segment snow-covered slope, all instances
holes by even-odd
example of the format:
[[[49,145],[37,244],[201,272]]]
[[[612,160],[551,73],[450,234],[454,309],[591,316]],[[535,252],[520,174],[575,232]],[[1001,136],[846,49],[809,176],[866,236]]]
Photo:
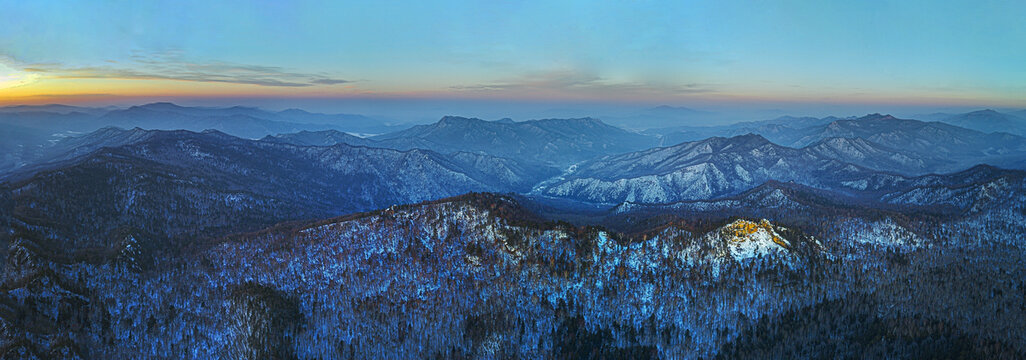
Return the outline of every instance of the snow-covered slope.
[[[939,157],[932,157],[922,156],[917,153],[902,151],[885,147],[862,138],[853,138],[833,137],[823,139],[807,146],[803,149],[823,158],[830,158],[876,170],[886,171],[909,175],[921,175],[944,169],[951,169],[957,167],[957,162]]]
[[[634,202],[661,203],[700,199],[708,199],[740,193],[770,180],[791,181],[815,187],[838,189],[861,190],[872,176],[886,176],[861,167],[820,156],[806,149],[794,149],[777,145],[758,135],[744,135],[731,138],[717,138],[607,157],[581,164],[575,172],[536,190],[539,194],[557,197],[565,197],[587,201],[607,203]]]
[[[856,119],[838,120],[825,125],[803,129],[781,143],[788,146],[803,147],[831,138],[861,138],[890,149],[895,149],[909,156],[954,162],[950,165],[927,169],[932,172],[949,172],[959,170],[982,163],[1005,167],[1022,168],[1026,166],[1021,160],[1026,154],[1026,138],[1005,133],[985,133],[939,122],[928,122],[906,119],[899,119],[889,115],[872,114]]]
[[[929,176],[918,179],[910,187],[885,194],[880,198],[883,203],[939,208],[951,208],[961,212],[976,213],[995,208],[1003,208],[1017,211],[1026,207],[1026,174],[1021,171],[1008,171],[985,166],[978,166],[963,172],[940,178]]]
[[[662,137],[662,145],[674,145],[684,141],[697,141],[712,137],[731,137],[749,133],[759,134],[777,144],[797,148],[809,147],[820,155],[874,169],[913,175],[959,171],[978,164],[987,164],[1011,168],[1026,168],[1022,160],[1026,155],[1026,138],[1007,133],[988,133],[999,129],[1002,124],[1015,124],[1015,116],[984,111],[964,115],[948,122],[930,122],[908,119],[899,119],[889,115],[871,114],[856,118],[785,118],[761,122],[751,122],[715,127],[694,127],[648,132]],[[978,131],[982,126],[990,126],[984,132]],[[952,116],[943,116],[941,120]]]

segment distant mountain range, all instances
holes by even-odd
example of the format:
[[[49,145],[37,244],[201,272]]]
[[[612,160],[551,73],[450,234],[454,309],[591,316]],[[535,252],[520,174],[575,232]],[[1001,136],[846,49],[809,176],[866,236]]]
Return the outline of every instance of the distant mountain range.
[[[124,109],[116,108],[90,108],[61,105],[17,106],[0,108],[0,124],[6,131],[0,135],[0,174],[28,165],[47,160],[55,150],[49,148],[64,137],[80,135],[108,127],[202,131],[210,129],[245,138],[259,138],[269,135],[302,131],[333,130],[364,134],[379,134],[405,128],[359,115],[339,114],[317,114],[294,109],[275,112],[240,106],[224,108],[190,107],[179,106],[171,103],[153,103]]]
[[[736,193],[768,180],[790,181],[794,178],[805,179],[807,186],[827,186],[822,181],[829,172],[836,170],[835,177],[855,167],[870,172],[880,171],[909,176],[957,171],[978,164],[1021,169],[1026,167],[1026,138],[1001,133],[987,134],[942,123],[897,119],[890,116],[874,114],[854,119],[779,118],[775,121],[747,123],[728,130],[750,129],[771,135],[717,138],[646,150],[658,141],[656,137],[626,131],[592,119],[555,119],[518,122],[446,117],[436,123],[369,138],[358,137],[338,130],[303,131],[266,136],[260,142],[322,147],[343,144],[362,147],[401,150],[422,149],[452,157],[459,153],[486,155],[513,162],[537,174],[551,173],[577,163],[569,173],[537,184],[547,194],[572,194],[571,188],[609,187],[611,182],[628,196],[586,196],[582,198],[606,202],[633,201],[644,195],[660,201],[675,201]],[[84,136],[68,137],[33,147],[22,146],[6,155],[9,178],[15,173],[29,174],[101,148],[126,145],[147,139],[150,133],[141,129],[126,131],[114,128],[107,128]],[[261,111],[249,108],[199,109],[178,110],[177,115],[152,115],[178,106],[158,103],[109,113],[104,117],[131,119],[130,114],[140,113],[140,118],[178,116],[194,120],[216,115],[223,121],[235,120],[241,125],[253,121],[245,113]],[[810,125],[800,129],[789,128],[782,123]],[[656,191],[675,195],[656,195]],[[657,165],[646,169],[645,163]]]
[[[935,120],[953,125],[988,133],[995,132],[1003,132],[1022,136],[1026,136],[1026,110],[1012,113],[1003,113],[988,109],[966,113],[944,116]]]
[[[433,124],[415,126],[409,129],[363,139],[328,131],[278,135],[276,141],[327,145],[341,141],[355,145],[374,146],[406,150],[413,148],[431,149],[440,152],[471,152],[511,158],[544,166],[565,166],[597,156],[620,153],[647,148],[655,144],[656,139],[608,125],[596,119],[549,119],[518,122],[506,121],[488,121],[480,119],[448,116]]]
[[[11,212],[17,216],[51,218],[71,233],[108,234],[123,226],[162,230],[161,236],[171,236],[226,227],[225,231],[265,226],[282,220],[323,217],[445,197],[475,191],[522,192],[552,173],[545,169],[529,168],[513,160],[472,153],[439,154],[430,150],[400,150],[362,147],[340,144],[324,147],[311,147],[242,139],[215,131],[198,132],[178,131],[122,130],[107,128],[87,137],[95,143],[74,148],[81,154],[65,154],[61,161],[20,174],[9,185]]]
[[[395,128],[363,116],[342,114],[331,115],[310,113],[300,110],[291,109],[278,112],[271,112],[249,107],[212,108],[192,107],[184,107],[169,103],[155,103],[108,112],[97,121],[107,125],[122,127],[139,127],[147,129],[180,129],[198,131],[213,129],[244,138],[257,138],[271,134],[294,132],[302,130],[317,130],[334,129],[360,133],[376,133],[394,130]]]
[[[374,137],[371,139],[401,144],[414,144],[425,141],[441,149],[449,148],[462,151],[477,152],[532,161],[536,163],[560,166],[567,165],[599,155],[613,154],[646,148],[656,143],[651,138],[614,127],[595,119],[552,119],[517,122],[492,122],[476,119],[448,116],[434,124],[416,126],[410,129]]]
[[[200,131],[210,129],[222,131],[236,136],[252,138],[273,134],[306,130],[334,129],[351,132],[373,134],[394,131],[402,127],[389,124],[360,115],[342,114],[318,114],[296,109],[273,112],[250,107],[188,107],[164,102],[134,106],[127,108],[91,108],[59,105],[0,107],[0,124],[15,125],[59,133],[68,132],[86,132],[107,126],[114,126],[126,128],[139,127],[146,129],[187,130]]]
[[[842,119],[834,117],[817,118],[813,117],[800,117],[784,116],[773,119],[758,121],[739,122],[731,125],[711,126],[678,126],[663,128],[655,128],[642,131],[646,134],[659,137],[661,145],[668,146],[685,142],[701,140],[711,137],[729,137],[751,133],[755,133],[773,139],[779,136],[786,136],[796,130],[825,124]]]
[[[868,167],[911,175],[956,171],[980,163],[1023,169],[1020,153],[1026,151],[1021,137],[987,133],[1001,128],[1014,135],[1022,119],[1015,115],[986,110],[957,115],[933,114],[943,122],[927,122],[900,119],[876,114],[858,118],[781,117],[776,119],[709,127],[679,127],[647,130],[641,134],[623,130],[594,119],[556,119],[515,122],[511,120],[493,121],[448,116],[436,123],[400,131],[395,127],[364,116],[315,114],[296,109],[273,112],[247,107],[212,108],[179,106],[171,103],[153,103],[124,109],[75,107],[59,105],[0,107],[0,123],[10,131],[0,136],[0,148],[5,151],[0,160],[0,173],[47,160],[62,148],[51,149],[61,138],[89,132],[108,126],[124,128],[205,130],[210,129],[245,138],[263,138],[304,145],[327,145],[338,143],[405,150],[419,148],[445,153],[463,151],[495,155],[548,166],[563,167],[597,157],[641,150],[658,145],[667,146],[714,137],[728,137],[752,133],[761,135],[777,144],[797,148],[818,144],[824,153],[836,157],[846,151],[877,153],[863,162],[854,157],[842,160]],[[704,114],[696,110],[663,106],[650,109],[651,114]],[[844,143],[830,138],[862,138],[861,142]],[[369,138],[366,134],[380,134]]]
[[[613,116],[607,116],[602,118],[612,123],[626,128],[637,129],[646,129],[666,127],[669,124],[694,123],[709,123],[707,122],[718,120],[721,116],[711,112],[684,107],[663,105],[642,110],[636,114]]]
[[[106,128],[82,137],[68,137],[49,148],[49,162],[34,164],[10,175],[6,183],[11,214],[29,218],[48,218],[68,233],[112,234],[127,226],[161,230],[160,236],[177,236],[199,232],[219,234],[264,226],[285,220],[323,217],[457,195],[467,192],[503,192],[539,194],[544,199],[613,204],[648,204],[728,198],[768,183],[792,183],[878,204],[926,204],[964,208],[985,200],[982,193],[1021,186],[1020,173],[979,166],[968,172],[915,177],[873,169],[868,166],[936,166],[925,159],[907,156],[860,138],[832,138],[798,149],[777,145],[758,135],[718,138],[598,158],[577,164],[567,172],[534,163],[534,158],[519,159],[465,151],[442,153],[423,149],[401,150],[375,146],[379,142],[334,132],[301,133],[250,141],[218,132],[127,130]],[[987,179],[989,187],[964,188]],[[356,140],[368,142],[362,145],[347,144]],[[324,135],[342,136],[329,141]],[[167,223],[151,222],[167,218]]]
[[[664,130],[646,132],[661,137],[663,145],[673,145],[677,139],[705,138],[712,136],[735,136],[750,133],[762,135],[774,143],[795,148],[816,147],[822,155],[880,170],[893,171],[909,175],[919,175],[934,172],[948,172],[957,171],[981,163],[1010,168],[1026,168],[1026,164],[1022,160],[1026,150],[1026,138],[1005,133],[985,133],[940,122],[928,122],[896,118],[889,115],[872,114],[858,118],[797,118],[785,117],[770,121],[745,123],[721,127],[708,127]],[[840,142],[839,138],[851,139]]]
[[[374,135],[328,125],[347,117],[290,110],[274,113],[252,108],[190,108],[160,103],[92,112],[60,105],[0,110],[4,153],[0,184],[0,358],[832,358],[1023,358],[1026,351],[1026,308],[1022,307],[1026,220],[1026,139],[1020,136],[876,114],[855,118],[785,118],[720,127],[668,129],[638,133],[593,119],[485,120],[449,116],[434,123]],[[245,137],[216,130],[152,130],[165,126],[229,128]],[[701,134],[709,137],[667,144],[667,140]],[[653,112],[686,113],[687,109],[664,108]]]
[[[166,128],[199,131],[210,129],[220,131],[244,138],[258,138],[270,133],[293,132],[308,129],[323,130],[326,126],[293,123],[254,117],[252,113],[260,110],[245,108],[211,109],[211,110],[179,107],[172,104],[163,104],[159,103],[142,106],[135,106],[127,109],[112,111],[100,117],[97,122],[123,128],[129,128],[138,127],[146,129],[157,129]]]
[[[95,107],[87,107],[73,106],[58,104],[49,104],[47,105],[20,105],[0,107],[0,113],[51,113],[62,114],[79,113],[96,115],[119,109],[117,107],[111,106],[99,108]]]
[[[883,146],[937,161],[954,160],[954,166],[923,170],[931,172],[948,172],[983,163],[1004,167],[1023,168],[1022,155],[1026,150],[1026,139],[1005,133],[983,133],[942,123],[900,119],[887,115],[874,114],[857,119],[835,121],[825,125],[804,129],[786,137],[782,137],[777,141],[793,146],[803,146],[833,137],[859,137]]]
[[[385,147],[377,141],[352,135],[347,133],[336,130],[322,130],[320,131],[302,131],[294,133],[289,133],[273,135],[269,135],[260,140],[271,142],[276,142],[304,146],[330,146],[338,144],[347,144],[357,146],[372,146]]]
[[[768,181],[796,182],[808,186],[850,194],[879,191],[915,181],[907,175],[901,175],[897,171],[913,169],[926,170],[952,166],[940,157],[919,157],[916,152],[898,151],[875,144],[861,138],[826,138],[802,148],[791,148],[778,145],[759,135],[750,134],[729,138],[716,138],[601,158],[583,163],[574,170],[535,189],[538,194],[602,203],[638,202],[661,203],[712,198],[733,195]],[[834,130],[852,125],[847,121],[830,123],[824,131],[810,132],[816,135],[859,135]],[[868,126],[854,121],[856,128],[873,127],[878,119],[868,121]],[[1017,151],[1015,159],[1021,164],[1023,154]],[[979,135],[986,137],[996,136],[976,133],[963,138]],[[883,139],[897,139],[884,132]],[[968,149],[964,143],[956,144],[959,149]],[[894,134],[909,134],[897,130]],[[1024,144],[1019,137],[1016,144]],[[925,135],[914,139],[923,140]]]

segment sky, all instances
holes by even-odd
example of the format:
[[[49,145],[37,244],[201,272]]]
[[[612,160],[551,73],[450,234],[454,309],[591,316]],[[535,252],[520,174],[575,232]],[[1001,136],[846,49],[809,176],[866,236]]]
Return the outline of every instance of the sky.
[[[649,106],[662,104],[710,109],[740,108],[814,112],[855,111],[879,108],[1026,107],[1026,1],[869,1],[338,1],[0,1],[4,22],[0,27],[0,105],[52,103],[87,104],[125,104],[163,100],[212,105],[242,104],[281,108],[303,105],[324,111],[363,110],[416,103],[420,107],[499,104],[502,109],[607,106]]]

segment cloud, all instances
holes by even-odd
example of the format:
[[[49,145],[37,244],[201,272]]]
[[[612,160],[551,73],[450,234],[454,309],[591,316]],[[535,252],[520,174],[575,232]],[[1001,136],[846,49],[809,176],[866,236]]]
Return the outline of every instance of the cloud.
[[[347,83],[352,82],[348,80],[334,79],[327,78],[323,78],[321,79],[317,79],[310,81],[313,83],[318,84],[331,85]]]
[[[120,79],[143,80],[165,80],[243,84],[278,87],[304,87],[318,85],[333,85],[347,83],[351,81],[335,78],[325,73],[309,73],[290,71],[282,67],[242,64],[218,61],[200,62],[184,60],[176,51],[143,55],[133,55],[131,61],[109,65],[78,67],[71,67],[59,64],[32,64],[24,68],[23,71],[39,74],[42,78],[61,79]]]
[[[450,88],[457,91],[478,92],[582,92],[605,93],[624,93],[637,94],[652,93],[666,95],[701,93],[711,92],[715,90],[706,85],[694,83],[680,84],[668,84],[651,82],[629,81],[617,81],[602,77],[594,73],[575,70],[567,70],[527,73],[519,77],[503,81],[470,85],[454,86]]]

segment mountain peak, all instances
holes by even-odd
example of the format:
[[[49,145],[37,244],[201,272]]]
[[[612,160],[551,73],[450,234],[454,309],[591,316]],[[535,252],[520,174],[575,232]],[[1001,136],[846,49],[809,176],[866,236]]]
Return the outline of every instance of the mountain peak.
[[[982,109],[984,110],[979,110],[973,111],[968,114],[972,115],[1000,115],[1002,114],[992,109]]]
[[[955,174],[965,175],[982,174],[993,174],[1001,172],[1014,172],[1014,170],[1010,171],[988,164],[982,163],[984,164],[978,164],[971,167],[962,171],[954,173]]]
[[[283,110],[278,113],[284,115],[310,115],[311,113],[307,111],[301,109],[293,108]]]
[[[897,118],[889,114],[872,113],[874,114],[868,114],[862,117],[856,119],[856,121],[872,121],[885,120],[883,121],[890,120],[897,120]]]
[[[140,108],[154,110],[170,110],[183,109],[184,107],[178,105],[170,102],[156,102],[132,107],[136,108]]]
[[[477,118],[470,118],[458,116],[450,116],[443,116],[436,124],[437,125],[443,126],[466,125],[474,123],[484,122],[485,121]]]
[[[580,118],[551,118],[537,119],[522,121],[523,123],[552,122],[590,122],[601,123],[601,120],[595,118],[589,117],[582,117]]]
[[[676,145],[670,146],[670,148],[686,149],[695,146],[710,146],[718,150],[735,149],[750,149],[760,147],[769,144],[773,144],[769,140],[758,134],[748,133],[746,134],[729,137],[713,137],[702,140],[681,143]]]
[[[745,133],[747,134],[739,135],[727,138],[712,138],[715,139],[723,139],[719,141],[721,141],[733,144],[743,144],[748,145],[759,146],[772,143],[770,141],[761,135],[753,133]]]
[[[825,137],[804,147],[807,148],[813,148],[821,146],[831,146],[838,147],[836,146],[855,145],[863,146],[870,145],[876,145],[860,137],[851,137],[838,136],[834,137]]]
[[[732,137],[732,139],[739,139],[757,141],[764,141],[768,142],[769,140],[759,134],[749,132],[745,134]]]
[[[966,113],[944,116],[938,121],[948,124],[985,133],[1004,133],[1021,136],[1026,135],[1026,119],[1015,113],[1007,113],[998,111],[991,109],[982,109]]]

